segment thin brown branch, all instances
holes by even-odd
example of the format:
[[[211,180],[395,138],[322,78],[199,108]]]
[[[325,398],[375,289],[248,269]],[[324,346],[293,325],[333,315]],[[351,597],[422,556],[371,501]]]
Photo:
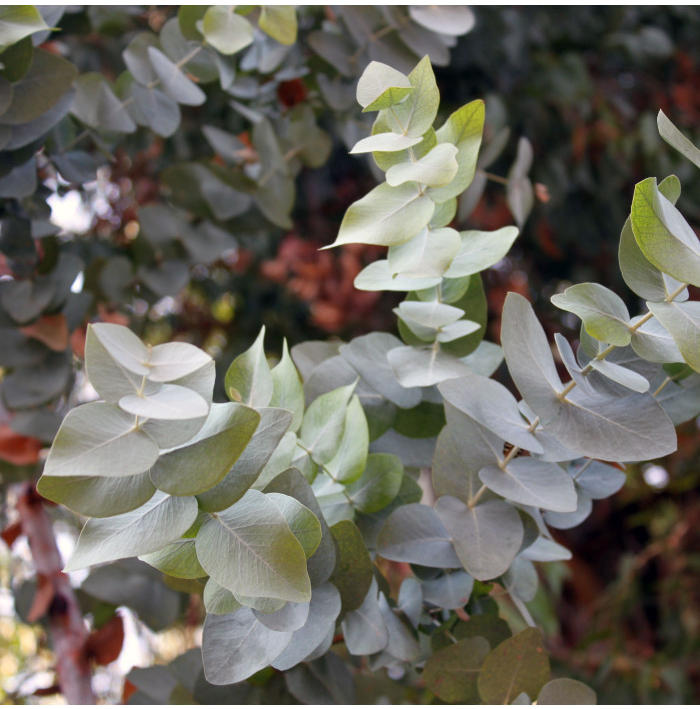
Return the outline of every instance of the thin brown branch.
[[[27,483],[17,486],[17,507],[20,517],[23,534],[27,537],[38,577],[49,581],[52,588],[52,597],[47,610],[52,645],[56,660],[56,671],[62,692],[68,704],[95,704],[95,698],[91,684],[91,674],[89,662],[85,652],[85,643],[88,633],[80,608],[67,575],[61,571],[63,566],[50,519],[43,502],[32,483]]]

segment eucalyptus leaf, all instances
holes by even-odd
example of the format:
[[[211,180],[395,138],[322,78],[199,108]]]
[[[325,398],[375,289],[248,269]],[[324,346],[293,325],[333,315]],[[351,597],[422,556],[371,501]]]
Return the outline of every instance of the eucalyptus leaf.
[[[595,283],[583,283],[567,288],[564,293],[552,296],[551,300],[557,307],[574,313],[581,318],[589,334],[601,341],[623,347],[630,343],[631,335],[629,328],[630,322],[630,316],[624,303],[620,297],[605,287]]]
[[[689,140],[683,135],[661,110],[660,110],[657,116],[657,123],[660,135],[666,142],[677,150],[700,169],[700,150]]]
[[[66,572],[103,562],[151,553],[159,550],[178,539],[191,525],[197,516],[197,505],[194,497],[172,497],[157,491],[144,505],[129,512],[117,516],[100,519],[90,519],[83,528],[72,556],[65,568]]]
[[[293,415],[289,430],[296,432],[301,425],[304,412],[304,391],[298,373],[293,363],[285,340],[283,346],[282,357],[280,361],[271,371],[271,376],[273,384],[273,391],[269,406],[285,409],[291,411]]]
[[[474,585],[474,579],[462,569],[453,572],[447,571],[437,578],[425,581],[422,585],[424,600],[440,608],[453,609],[463,608],[468,602]]]
[[[471,371],[468,366],[455,357],[440,351],[439,346],[436,342],[434,346],[416,347],[399,347],[390,351],[387,356],[396,378],[403,387],[427,387],[444,381],[469,375]]]
[[[273,492],[267,492],[267,497],[273,501],[283,515],[292,532],[302,547],[307,558],[311,557],[317,549],[321,541],[322,535],[322,530],[320,522],[314,513],[295,498],[284,494]]]
[[[290,412],[282,409],[262,408],[257,410],[260,415],[260,422],[252,437],[232,468],[217,485],[196,496],[201,509],[211,512],[217,512],[226,508],[237,502],[254,483],[263,469],[275,452],[289,426],[292,416]]]
[[[364,108],[369,106],[392,88],[413,90],[407,76],[387,65],[380,62],[373,61],[368,64],[359,80],[357,85],[356,96],[358,103]]]
[[[488,654],[483,663],[478,680],[478,690],[483,702],[497,704],[510,704],[522,691],[529,696],[537,696],[549,677],[550,671],[549,661],[544,650],[541,631],[536,628],[528,628],[502,643]]]
[[[482,271],[496,264],[507,254],[519,232],[515,227],[509,226],[500,229],[494,232],[466,231],[460,233],[461,239],[461,247],[445,274],[446,278],[459,278]]]
[[[420,232],[428,223],[435,209],[435,204],[418,190],[416,185],[409,183],[396,187],[384,183],[370,191],[367,195],[349,207],[341,224],[334,246],[350,243],[359,243],[389,246],[406,242]]]
[[[203,525],[197,536],[196,548],[199,561],[210,576],[236,595],[265,596],[295,602],[309,601],[311,593],[304,551],[290,529],[284,517],[273,501],[258,491],[249,490],[239,501],[224,511],[217,513]]]
[[[393,561],[410,563],[439,568],[457,568],[461,565],[454,549],[450,536],[435,510],[427,505],[409,504],[400,507],[393,511],[386,521],[377,541],[377,554]]]
[[[505,387],[494,380],[479,376],[473,375],[448,381],[437,386],[444,400],[493,432],[503,439],[531,452],[542,453],[543,449],[530,429],[527,422],[520,413],[516,400]]]
[[[355,655],[366,655],[381,651],[389,644],[389,631],[382,615],[378,601],[378,590],[376,580],[373,579],[370,587],[362,603],[357,609],[347,612],[344,617],[341,625],[346,646],[349,653]]]
[[[62,505],[81,515],[91,517],[109,517],[127,512],[143,505],[152,497],[156,490],[150,480],[148,472],[126,477],[78,476],[51,476],[44,474],[37,483],[37,489],[41,495],[47,499]]]
[[[420,143],[422,139],[421,137],[412,137],[401,134],[390,132],[378,133],[362,139],[355,144],[350,152],[352,154],[359,154],[377,151],[386,152],[395,152],[405,150]],[[389,186],[397,186],[402,184],[408,180],[391,181],[387,179]]]
[[[497,466],[489,466],[482,469],[479,474],[480,479],[490,489],[505,498],[521,504],[548,509],[558,512],[573,512],[576,508],[576,494],[570,476],[555,463],[550,463],[530,457],[512,459],[504,469]]]
[[[208,490],[221,481],[241,455],[251,439],[261,419],[260,414],[253,409],[236,403],[212,404],[208,417],[198,432],[192,439],[182,446],[162,452],[150,472],[152,482],[159,489],[172,495],[196,495]]]
[[[291,641],[292,633],[274,631],[263,625],[249,608],[242,608],[226,615],[207,615],[204,626],[202,645],[202,652],[205,676],[208,682],[217,685],[226,685],[242,681],[269,665]]]
[[[455,230],[448,227],[434,228],[429,226],[423,229],[407,242],[389,247],[387,259],[389,268],[392,274],[399,274],[407,278],[429,278],[442,277],[449,268],[459,250],[461,242],[459,233]]]
[[[179,539],[157,551],[147,554],[141,554],[139,558],[164,573],[175,578],[192,579],[204,577],[206,573],[199,563],[196,553],[194,539]]]
[[[700,303],[696,302],[674,303],[656,303],[648,302],[647,304],[650,310],[663,326],[671,335],[684,359],[697,372],[700,368]]]
[[[231,55],[236,53],[252,43],[254,38],[253,28],[249,21],[240,15],[234,12],[236,6],[210,6],[206,12],[198,28],[204,36],[205,40],[219,52],[225,55]]]
[[[456,553],[467,572],[477,580],[484,581],[498,577],[507,570],[518,552],[523,538],[523,526],[519,516],[513,507],[501,500],[489,500],[471,507],[448,495],[438,498],[435,509],[445,527],[452,538]]]
[[[449,703],[478,703],[479,699],[477,688],[477,680],[481,666],[490,650],[490,645],[484,637],[471,637],[459,641],[440,650],[430,657],[426,663],[423,675],[428,688],[442,700]]]
[[[392,334],[375,332],[355,338],[349,344],[340,346],[340,354],[370,386],[388,400],[402,408],[411,408],[418,404],[421,398],[420,390],[403,387],[397,380],[387,358],[389,352],[395,348],[401,346],[401,341]]]
[[[305,449],[317,463],[326,464],[337,454],[342,438],[344,429],[346,408],[355,388],[355,383],[334,390],[315,399],[308,408],[304,416],[299,437]]]
[[[386,181],[391,186],[398,186],[407,182],[413,181],[430,186],[440,186],[448,184],[452,181],[457,173],[458,165],[455,157],[458,151],[456,146],[444,142],[434,147],[423,157],[415,161],[404,162],[396,164],[389,168],[386,173]]]
[[[75,477],[127,477],[143,473],[155,463],[159,452],[157,443],[136,425],[134,417],[108,403],[95,402],[83,405],[70,411],[62,423],[45,464],[44,474],[48,476]]]
[[[700,286],[700,244],[696,235],[677,209],[658,189],[655,178],[649,178],[636,185],[632,205],[631,223],[637,243],[648,260],[664,272],[681,282]]]
[[[274,384],[272,374],[265,355],[264,346],[265,328],[263,327],[252,346],[245,352],[237,357],[228,368],[225,379],[226,391],[232,399],[254,407],[263,407],[268,405],[272,399]]]

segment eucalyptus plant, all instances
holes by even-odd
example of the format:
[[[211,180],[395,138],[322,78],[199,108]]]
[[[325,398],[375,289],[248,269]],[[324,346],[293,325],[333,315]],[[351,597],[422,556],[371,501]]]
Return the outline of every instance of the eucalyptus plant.
[[[359,273],[356,288],[407,293],[396,311],[401,338],[378,331],[347,342],[307,342],[284,350],[271,368],[262,330],[254,345],[231,362],[225,377],[226,403],[213,402],[214,362],[204,351],[180,341],[150,347],[123,326],[99,322],[88,327],[84,372],[101,399],[70,410],[55,437],[38,488],[42,495],[88,517],[67,570],[136,557],[171,578],[197,582],[206,608],[201,660],[208,685],[230,685],[228,698],[249,690],[248,679],[270,667],[283,673],[287,691],[303,703],[354,702],[353,675],[337,647],[365,660],[370,669],[397,668],[420,673],[427,687],[443,701],[469,703],[593,703],[596,695],[579,681],[551,678],[544,641],[527,608],[539,585],[536,564],[571,558],[549,530],[575,527],[590,513],[593,501],[613,495],[625,482],[624,463],[665,457],[677,449],[674,426],[700,413],[697,343],[700,319],[687,285],[700,286],[700,249],[695,234],[674,205],[681,189],[676,177],[640,182],[620,242],[620,267],[627,285],[648,303],[648,311],[632,318],[621,298],[599,283],[578,284],[551,298],[554,304],[582,319],[579,351],[558,334],[554,344],[570,380],[562,383],[551,346],[529,302],[520,295],[509,293],[502,312],[501,346],[485,340],[486,304],[480,273],[503,258],[519,233],[514,226],[486,232],[453,230],[457,199],[474,180],[484,123],[484,102],[467,103],[435,130],[440,98],[429,58],[423,58],[408,75],[378,61],[371,61],[357,83],[357,102],[376,115],[370,136],[356,142],[352,154],[369,153],[386,179],[348,209],[333,246],[356,243],[386,246],[388,254]],[[169,700],[175,686],[197,698],[198,655],[173,664]],[[514,635],[489,594],[498,583],[530,627]],[[700,168],[700,153],[660,112],[661,135]],[[392,590],[378,559],[409,564],[413,573]],[[504,362],[521,398],[491,377]],[[419,474],[430,467],[436,501],[424,500]],[[135,685],[147,695],[148,670],[132,672]]]

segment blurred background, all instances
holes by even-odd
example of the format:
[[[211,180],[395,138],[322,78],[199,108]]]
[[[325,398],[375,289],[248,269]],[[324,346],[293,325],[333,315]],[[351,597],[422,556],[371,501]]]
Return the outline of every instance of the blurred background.
[[[496,229],[513,221],[502,183],[516,158],[518,139],[526,136],[535,151],[530,177],[535,187],[535,202],[511,254],[484,276],[490,314],[488,339],[498,341],[499,315],[507,291],[523,292],[533,303],[549,334],[562,331],[573,344],[578,338],[578,320],[553,308],[548,297],[572,283],[597,280],[624,298],[634,316],[644,307],[622,282],[617,263],[618,236],[628,214],[635,183],[647,176],[679,175],[684,189],[678,205],[692,224],[700,224],[700,184],[691,166],[659,139],[655,117],[660,108],[697,145],[700,134],[700,12],[697,7],[479,7],[474,8],[476,26],[451,49],[448,64],[434,67],[446,114],[472,99],[485,98],[487,110],[486,142],[495,156],[480,187],[459,205],[459,228]],[[553,665],[593,686],[601,704],[696,703],[700,697],[700,420],[680,427],[678,454],[651,465],[628,467],[628,484],[612,499],[596,502],[590,516],[575,529],[555,531],[557,540],[573,551],[572,562],[540,565],[541,586],[531,610],[549,638]],[[353,290],[353,279],[363,265],[379,256],[373,246],[317,251],[333,241],[345,209],[374,185],[375,178],[367,161],[347,155],[347,126],[317,104],[318,123],[334,138],[330,158],[323,166],[299,172],[291,229],[242,226],[226,258],[207,268],[194,269],[188,286],[179,295],[132,301],[101,314],[116,321],[130,321],[153,342],[182,335],[218,355],[223,367],[251,343],[264,323],[271,352],[277,352],[285,336],[291,345],[309,339],[350,338],[372,330],[396,331],[392,308],[398,298]],[[141,208],[159,200],[163,187],[159,173],[177,151],[211,152],[200,133],[196,111],[183,116],[182,137],[173,144],[148,136],[134,141],[84,194],[59,188],[52,202],[54,221],[87,238],[128,243]],[[42,625],[17,623],[13,609],[26,619],[33,592],[27,549],[0,545],[0,695],[5,703],[57,702],[51,686],[51,656]],[[122,700],[124,676],[134,663],[168,662],[197,642],[197,610],[185,599],[187,589],[164,589],[168,602],[159,609],[140,609],[141,624],[129,610],[120,610],[130,639],[119,660],[98,671],[96,690],[105,702]],[[71,43],[71,58],[82,72],[120,65],[125,33],[162,23],[176,11],[171,7],[93,9],[65,14],[56,41]],[[357,700],[422,701],[421,697],[388,677],[368,678]],[[320,94],[312,76],[280,82],[272,99],[282,111]],[[129,603],[95,594],[83,593],[86,612],[96,613]],[[71,548],[76,526],[67,513],[58,520],[59,544]],[[323,8],[313,8],[301,23],[301,39],[316,27]]]

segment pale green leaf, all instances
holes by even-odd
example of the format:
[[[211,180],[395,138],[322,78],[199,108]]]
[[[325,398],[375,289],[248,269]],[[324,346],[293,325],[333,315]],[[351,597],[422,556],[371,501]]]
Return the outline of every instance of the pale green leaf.
[[[455,37],[466,34],[474,27],[475,21],[474,13],[469,7],[453,5],[448,6],[428,5],[412,5],[408,8],[411,19],[431,31],[436,33]]]
[[[261,623],[250,608],[242,608],[226,615],[207,615],[203,630],[202,651],[205,678],[210,683],[216,685],[227,685],[240,682],[268,666],[284,649],[293,637],[291,632],[284,633],[271,630]]]
[[[565,292],[551,297],[552,303],[561,309],[575,313],[583,322],[588,333],[600,341],[623,347],[629,344],[631,340],[629,312],[621,298],[609,289],[596,283],[582,283],[567,288]]]
[[[502,316],[501,341],[510,373],[522,396],[529,405],[545,422],[557,414],[560,404],[557,393],[563,389],[545,333],[528,301],[517,293],[507,293]]]
[[[405,278],[416,278],[420,279],[439,278],[443,276],[459,251],[461,240],[458,232],[450,227],[436,228],[426,227],[410,240],[401,244],[389,247],[387,259],[389,268],[392,274],[398,274]]]
[[[631,346],[638,355],[649,361],[662,363],[683,362],[684,359],[675,341],[669,332],[658,319],[652,318],[636,329],[632,334]],[[632,319],[631,323],[634,327],[643,315]]]
[[[405,75],[389,66],[380,62],[373,61],[368,64],[358,82],[356,96],[358,102],[364,109],[381,97],[388,89],[395,88],[412,90],[411,82]]]
[[[255,341],[249,349],[234,360],[227,371],[225,378],[225,388],[230,398],[250,406],[259,407],[264,407],[268,405],[273,395],[274,383],[264,349],[265,328],[263,327]]]
[[[475,704],[479,703],[479,696],[477,688],[477,680],[480,668],[491,648],[488,642],[485,638],[477,636],[464,639],[456,643],[443,648],[431,656],[426,663],[423,676],[427,688],[443,701],[449,703],[462,703]]]
[[[700,150],[689,140],[683,135],[661,110],[660,110],[657,116],[657,123],[660,135],[666,142],[677,150],[688,159],[697,167],[700,168]]]
[[[550,664],[544,648],[541,630],[537,628],[528,628],[502,643],[487,655],[478,678],[478,690],[483,702],[489,704],[509,704],[523,692],[532,697],[536,697],[550,676]]]
[[[100,519],[89,519],[83,528],[72,556],[65,568],[67,572],[103,562],[151,553],[161,549],[182,536],[194,522],[198,512],[195,497],[172,497],[157,491],[146,504],[127,513],[112,517]]]
[[[304,505],[293,497],[283,494],[269,491],[266,496],[273,501],[283,515],[292,532],[302,547],[307,558],[311,557],[317,549],[321,541],[322,533],[320,522],[314,513]]]
[[[258,22],[259,26],[264,32],[277,41],[284,45],[290,45],[294,44],[297,38],[297,20],[295,6],[287,5],[263,5]]]
[[[143,394],[154,394],[160,388],[158,384],[147,381],[148,369],[146,364],[148,357],[148,351],[141,341],[127,328],[110,324],[90,324],[87,329],[85,352],[85,363],[88,379],[100,396],[110,403],[117,403],[123,396],[138,393],[143,385]]]
[[[193,495],[202,493],[220,482],[237,460],[250,441],[261,419],[260,414],[253,409],[236,403],[215,404],[211,407],[208,418],[193,439],[182,446],[164,451],[151,469],[150,473],[153,484],[159,489],[172,495]]]
[[[301,424],[304,412],[304,393],[299,375],[289,354],[286,338],[283,344],[282,359],[271,371],[273,386],[273,393],[269,403],[270,406],[285,409],[292,412],[293,416],[290,426],[290,430],[296,432]]]
[[[210,577],[205,586],[203,594],[203,600],[207,614],[222,615],[231,613],[242,607],[242,605],[231,592],[219,584]]]
[[[111,478],[98,476],[54,476],[42,475],[37,484],[37,489],[41,495],[47,499],[62,505],[81,515],[89,517],[108,517],[130,511],[146,503],[155,494],[155,488],[151,482],[148,472],[126,477]]]
[[[619,469],[596,460],[589,459],[572,462],[569,467],[569,471],[578,486],[592,499],[604,499],[614,494],[622,487],[626,480],[626,474]]]
[[[347,407],[343,434],[337,451],[333,458],[325,464],[325,468],[334,479],[346,484],[357,480],[362,474],[366,466],[369,447],[369,431],[366,417],[359,399],[356,395],[353,395]]]
[[[326,583],[313,590],[311,598],[307,623],[301,628],[294,632],[292,639],[283,652],[271,663],[274,668],[282,671],[292,668],[307,657],[321,644],[328,633],[334,631],[336,621],[341,609],[340,595],[336,588],[330,583]]]
[[[618,255],[621,273],[626,283],[636,294],[645,299],[656,302],[664,300],[667,296],[677,291],[681,284],[676,279],[662,272],[647,259],[637,243],[632,227],[631,218],[627,218],[621,233]],[[659,192],[674,204],[680,195],[680,184],[679,179],[672,175],[663,180],[658,186]],[[676,300],[687,300],[688,294],[686,289],[676,296]]]
[[[590,687],[579,681],[567,678],[561,678],[552,680],[544,685],[537,698],[537,705],[597,705],[597,699],[596,693]]]
[[[382,395],[384,398],[402,408],[411,409],[421,401],[421,394],[418,390],[406,388],[400,385],[394,376],[387,358],[389,351],[402,345],[401,341],[393,335],[386,333],[375,332],[355,338],[349,344],[340,346],[341,355],[372,389]]]
[[[369,590],[360,607],[345,614],[341,625],[345,644],[349,653],[355,655],[366,655],[381,651],[389,644],[389,632],[380,610],[377,597],[378,593],[377,581],[373,579]]]
[[[363,112],[377,111],[388,108],[402,102],[414,89],[410,87],[389,87],[373,101],[363,108]]]
[[[265,612],[254,609],[254,614],[259,621],[268,628],[280,632],[293,632],[303,627],[306,623],[308,619],[310,607],[310,602],[305,603],[286,603],[281,609],[271,612]]]
[[[674,427],[657,401],[649,394],[634,394],[620,398],[609,398],[605,396],[590,397],[575,388],[560,404],[558,416],[545,424],[545,431],[555,435],[563,445],[579,454],[611,461],[634,461],[651,459],[667,455],[676,450],[677,443]]]
[[[134,417],[108,403],[96,402],[83,405],[70,411],[60,427],[48,456],[44,470],[44,475],[68,477],[78,476],[119,477],[129,477],[146,471],[154,464],[158,456],[158,445],[151,437],[136,426]]]
[[[497,381],[480,376],[468,376],[441,384],[438,388],[445,401],[472,418],[499,436],[499,437],[531,452],[542,453],[543,449],[529,428],[528,424],[519,411],[517,401],[509,391]]]
[[[486,581],[502,575],[509,567],[519,550],[523,539],[523,524],[514,507],[500,500],[489,500],[470,507],[454,497],[446,496],[438,498],[435,509],[445,527],[452,538],[456,553],[467,572],[477,580]]]
[[[632,205],[631,223],[637,243],[648,260],[662,271],[683,283],[700,285],[700,242],[692,229],[672,203],[659,192],[655,178],[649,178],[636,185]]]
[[[504,468],[492,465],[482,469],[479,474],[480,479],[489,489],[507,499],[522,504],[560,512],[571,512],[576,509],[577,499],[573,483],[570,476],[555,463],[550,463],[530,457],[515,458]]]
[[[444,276],[448,278],[458,278],[477,273],[491,267],[506,256],[519,232],[517,228],[508,225],[494,232],[468,231],[460,232],[461,240],[461,247]]]
[[[371,514],[384,508],[395,499],[400,487],[403,476],[403,465],[397,456],[384,453],[371,453],[367,459],[366,468],[359,479],[347,486],[346,491],[351,503],[356,510],[365,514]]]
[[[355,279],[354,285],[358,290],[375,291],[395,291],[406,292],[431,288],[439,284],[442,280],[440,276],[420,277],[411,277],[394,273],[387,260],[378,260],[365,267]]]
[[[275,453],[289,427],[292,416],[289,412],[282,409],[262,408],[257,410],[260,415],[260,422],[253,436],[233,467],[217,485],[196,497],[200,507],[210,513],[225,509],[241,498],[245,492],[254,484]],[[294,441],[297,437],[290,433]],[[285,467],[290,463],[286,461]]]
[[[684,359],[696,371],[700,370],[700,302],[695,301],[682,303],[647,303],[650,310],[671,335]]]
[[[153,418],[163,420],[185,420],[206,416],[209,410],[209,404],[202,396],[192,389],[172,384],[164,384],[159,390],[152,394],[129,394],[121,398],[118,403],[119,407],[132,415],[144,418]]]
[[[320,523],[322,532],[321,541],[312,557],[307,561],[307,567],[312,587],[316,587],[326,582],[330,577],[335,567],[336,559],[336,550],[332,536],[312,489],[308,482],[297,469],[287,469],[272,480],[263,491],[267,493],[280,493],[294,498],[311,511]]]
[[[422,585],[424,600],[441,608],[452,610],[464,607],[468,602],[474,586],[474,579],[461,569],[456,571],[447,571],[436,578],[425,581]]]
[[[360,531],[352,521],[343,520],[331,527],[331,532],[336,543],[338,552],[337,563],[330,580],[340,593],[343,610],[350,611],[359,608],[362,604],[374,578],[373,565]]]
[[[206,93],[187,77],[179,67],[168,58],[165,54],[155,47],[148,47],[147,52],[153,68],[159,79],[164,92],[171,98],[181,104],[196,106],[203,104],[206,100]]]
[[[206,573],[199,563],[196,553],[194,539],[179,539],[157,551],[147,554],[141,554],[139,558],[163,573],[176,578],[193,579],[204,577]]]
[[[422,137],[412,137],[401,134],[390,132],[378,133],[362,139],[357,142],[350,151],[351,154],[359,154],[377,151],[386,152],[395,152],[405,150],[421,142]],[[395,186],[407,180],[403,180],[394,183],[387,180],[391,186]]]
[[[519,227],[523,226],[534,205],[534,189],[528,175],[533,159],[533,150],[532,146],[527,138],[521,137],[518,143],[518,149],[515,161],[509,172],[506,187],[506,199],[509,207]]]
[[[149,350],[148,366],[150,370],[148,377],[151,381],[160,382],[169,382],[192,374],[212,361],[211,356],[197,347],[188,343],[180,342],[171,342],[155,346]]]
[[[442,352],[437,344],[431,346],[419,347],[413,346],[399,347],[390,351],[388,355],[389,362],[399,383],[405,387],[422,387],[431,386],[446,380],[469,375],[471,371],[468,366],[456,357]]]
[[[420,232],[427,225],[436,207],[430,198],[420,193],[416,186],[410,183],[395,188],[383,183],[349,207],[341,224],[337,238],[333,246],[349,243],[362,243],[389,246],[406,242]]]
[[[414,90],[403,102],[389,109],[385,117],[392,130],[411,136],[423,136],[431,127],[437,113],[439,102],[439,94],[429,57],[425,56],[408,75],[408,79]]]
[[[30,69],[21,79],[12,85],[12,103],[2,116],[2,123],[15,126],[19,129],[22,125],[38,119],[61,101],[77,76],[77,69],[68,61],[50,52],[40,49],[34,49]]]
[[[590,363],[591,367],[608,378],[635,392],[643,393],[649,390],[649,381],[642,375],[627,368],[606,360],[599,360],[593,359]]]
[[[254,38],[253,28],[249,21],[234,12],[235,6],[215,6],[210,7],[206,12],[199,28],[207,42],[213,46],[220,53],[226,55],[234,54],[252,43]]]
[[[406,182],[412,181],[431,186],[441,186],[450,183],[457,173],[458,165],[455,157],[458,151],[456,146],[447,143],[443,143],[436,146],[423,157],[415,161],[404,162],[391,166],[386,173],[386,181],[391,186],[398,186]]]
[[[482,138],[485,116],[485,106],[483,101],[479,99],[463,106],[452,114],[436,134],[439,143],[449,143],[457,146],[458,150],[456,158],[458,165],[458,171],[451,183],[445,186],[429,188],[428,195],[437,203],[443,203],[459,195],[467,189],[474,179]]]
[[[24,38],[32,34],[50,29],[35,6],[29,5],[16,5],[0,7],[0,53],[8,47],[18,42]]]
[[[296,602],[307,602],[311,594],[304,550],[291,531],[284,517],[272,500],[258,491],[249,490],[239,501],[224,511],[217,513],[203,525],[197,536],[196,548],[199,561],[210,576],[236,595],[269,597]]]
[[[384,524],[377,541],[377,553],[384,558],[395,561],[439,568],[458,568],[461,564],[457,557],[449,534],[433,508],[426,505],[416,504],[408,504],[400,507],[393,511]]]
[[[315,399],[308,408],[304,416],[300,432],[300,441],[316,462],[324,464],[330,461],[337,453],[342,437],[345,423],[346,409],[355,388],[355,383],[334,390]]]

